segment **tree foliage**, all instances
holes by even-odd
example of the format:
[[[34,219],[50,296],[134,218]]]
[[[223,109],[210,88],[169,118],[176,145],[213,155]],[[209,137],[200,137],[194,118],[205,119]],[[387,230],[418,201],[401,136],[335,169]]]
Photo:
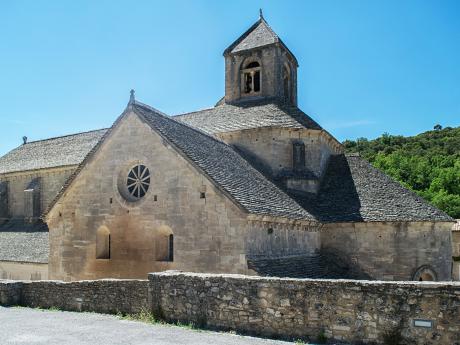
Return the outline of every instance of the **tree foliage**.
[[[343,142],[346,152],[359,152],[361,156],[368,160],[375,166],[391,176],[454,218],[460,218],[460,127],[455,128],[447,127],[443,129],[439,124],[435,130],[426,132],[413,137],[395,136],[385,133],[380,137],[374,140],[369,140],[365,138],[360,138],[356,140],[347,140]]]

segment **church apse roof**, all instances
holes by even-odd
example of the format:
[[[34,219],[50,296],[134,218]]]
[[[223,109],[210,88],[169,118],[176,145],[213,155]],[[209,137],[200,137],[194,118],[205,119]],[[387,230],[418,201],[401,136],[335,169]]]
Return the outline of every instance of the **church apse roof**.
[[[234,104],[228,104],[224,103],[213,108],[203,110],[174,116],[175,119],[210,134],[265,127],[277,127],[301,129],[305,128],[319,130],[323,129],[320,125],[296,106],[269,99],[265,100],[250,101]]]
[[[91,131],[42,140],[29,142],[18,147],[9,152],[0,158],[0,174],[31,170],[51,168],[65,166],[78,165],[98,142],[107,130],[105,129]]]

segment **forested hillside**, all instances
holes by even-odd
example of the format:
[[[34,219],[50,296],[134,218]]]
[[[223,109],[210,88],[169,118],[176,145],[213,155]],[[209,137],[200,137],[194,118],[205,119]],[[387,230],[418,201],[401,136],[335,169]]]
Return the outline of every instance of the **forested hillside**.
[[[382,170],[454,218],[460,218],[460,127],[455,128],[447,127],[442,129],[440,125],[436,125],[434,130],[423,133],[413,137],[396,136],[385,134],[374,140],[369,140],[365,138],[360,138],[356,140],[347,140],[343,143],[347,152],[359,152],[361,156],[367,159],[376,167]]]

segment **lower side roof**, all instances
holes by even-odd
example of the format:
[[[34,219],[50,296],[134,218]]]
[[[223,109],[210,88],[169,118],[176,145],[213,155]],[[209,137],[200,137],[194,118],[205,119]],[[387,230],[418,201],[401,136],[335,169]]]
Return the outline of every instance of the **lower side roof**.
[[[48,263],[49,253],[49,235],[47,225],[41,221],[39,221],[32,223],[27,222],[22,219],[11,219],[0,224],[0,261],[24,262],[31,263]]]
[[[306,195],[300,196],[292,195],[309,213],[314,215],[318,220],[325,223],[342,222],[408,222],[428,221],[453,222],[452,218],[378,169],[374,167],[367,161],[357,155],[341,155],[330,156],[328,167],[322,181],[318,195]]]

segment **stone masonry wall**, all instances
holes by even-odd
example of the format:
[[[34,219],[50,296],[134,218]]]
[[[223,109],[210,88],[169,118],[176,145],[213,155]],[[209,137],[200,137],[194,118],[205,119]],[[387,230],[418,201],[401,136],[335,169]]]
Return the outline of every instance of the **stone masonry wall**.
[[[132,113],[123,118],[112,133],[87,164],[48,216],[47,221],[50,231],[50,246],[49,275],[50,279],[73,280],[109,278],[129,278],[144,279],[149,272],[177,269],[199,272],[217,272],[248,273],[246,262],[245,234],[248,226],[245,213],[218,189],[192,165],[136,115]],[[145,197],[138,201],[128,201],[120,191],[125,185],[129,169],[138,164],[143,164],[149,169],[151,176],[150,187]],[[96,253],[96,235],[99,228],[106,228],[110,233],[110,259],[98,259]],[[162,254],[168,248],[165,234],[174,236],[174,261],[165,261]]]
[[[0,183],[8,183],[8,187],[7,204],[8,208],[7,213],[9,217],[24,217],[25,201],[24,191],[33,179],[40,178],[40,211],[43,212],[55,197],[75,168],[71,166],[69,167],[45,169],[30,171],[6,174],[0,176]]]
[[[149,303],[148,300],[148,280],[113,280],[102,280],[71,282],[53,281],[16,281],[0,280],[0,305],[20,305],[29,307],[52,308],[74,311],[84,311],[104,313],[137,313],[148,308]]]
[[[154,313],[168,320],[178,320],[182,322],[193,322],[202,326],[223,329],[230,329],[266,336],[314,339],[323,332],[328,338],[364,344],[384,344],[384,337],[392,333],[401,335],[404,344],[435,344],[460,345],[460,283],[433,283],[332,280],[308,280],[254,277],[235,275],[218,275],[166,272],[149,275],[149,293],[154,296],[152,305]],[[431,328],[415,327],[420,323],[428,322],[432,324]]]
[[[24,281],[20,282],[0,280],[0,305],[17,305],[48,308],[55,307],[63,310],[86,311],[106,313],[137,313],[143,310],[151,310],[158,317],[171,321],[192,322],[202,327],[232,330],[266,336],[314,340],[320,334],[324,334],[330,339],[340,340],[357,344],[385,344],[385,337],[392,334],[403,338],[397,344],[416,345],[460,345],[460,282],[431,283],[336,280],[318,280],[256,277],[237,275],[217,275],[169,271],[149,274],[149,280],[106,280],[82,281],[67,283],[59,281]]]
[[[22,283],[13,281],[0,280],[0,305],[5,306],[17,305],[20,304],[22,287]]]
[[[40,263],[14,262],[15,261],[0,261],[0,279],[19,280],[44,280],[48,279],[48,264]]]
[[[322,176],[326,168],[328,160],[331,154],[336,154],[341,152],[341,148],[337,142],[329,135],[322,131],[305,129],[301,130],[297,129],[275,128],[260,128],[256,129],[244,130],[216,134],[220,139],[231,145],[234,145],[241,153],[261,170],[275,178],[281,171],[293,169],[292,153],[293,141],[297,142],[302,141],[305,145],[305,160],[306,168],[313,172],[318,176]]]
[[[451,231],[452,223],[430,222],[359,222],[355,223],[332,223],[325,226],[321,232],[321,247],[323,251],[331,252],[349,260],[353,264],[366,273],[373,279],[382,280],[413,280],[415,272],[422,266],[427,266],[435,272],[438,281],[451,280]]]

